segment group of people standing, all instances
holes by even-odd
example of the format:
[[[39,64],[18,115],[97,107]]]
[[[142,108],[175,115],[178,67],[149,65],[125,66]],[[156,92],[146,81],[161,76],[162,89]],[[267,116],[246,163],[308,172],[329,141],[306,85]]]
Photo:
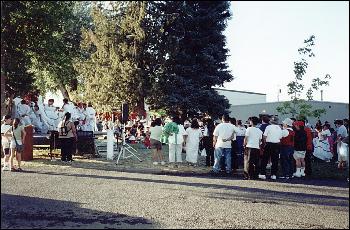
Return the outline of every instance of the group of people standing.
[[[1,126],[1,132],[2,136],[1,140],[2,144],[2,148],[5,156],[4,162],[3,171],[22,171],[21,164],[21,158],[24,147],[24,141],[26,134],[23,124],[22,126],[19,118],[12,119],[10,115],[5,115],[2,120],[3,124]],[[16,158],[18,163],[17,168],[14,165],[13,158]]]
[[[52,130],[56,130],[59,122],[62,120],[65,113],[69,112],[71,116],[70,120],[74,122],[78,130],[87,131],[93,131],[97,130],[96,125],[96,112],[91,103],[87,103],[79,102],[75,103],[71,102],[67,99],[63,99],[63,105],[61,108],[54,106],[54,99],[49,99],[47,104],[43,104],[41,96],[37,97],[34,97],[34,99],[23,99],[17,98],[14,100],[15,104],[13,117],[19,118],[22,124],[26,126],[33,125],[35,132],[40,133],[46,133]]]

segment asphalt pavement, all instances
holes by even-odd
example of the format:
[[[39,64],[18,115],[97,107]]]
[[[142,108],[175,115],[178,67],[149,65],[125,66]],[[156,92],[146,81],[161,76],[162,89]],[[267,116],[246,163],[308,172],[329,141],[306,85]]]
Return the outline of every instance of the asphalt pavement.
[[[24,163],[24,172],[1,172],[1,229],[31,228],[68,228],[184,228],[299,228],[349,228],[349,185],[346,181],[297,179],[292,181],[244,181],[239,175],[231,177],[214,177],[207,173],[208,169],[188,167],[184,164],[176,168],[167,166],[154,166],[149,162],[147,167],[128,167],[125,161],[115,166],[115,162],[95,159],[77,159],[73,163],[51,162],[47,158]]]

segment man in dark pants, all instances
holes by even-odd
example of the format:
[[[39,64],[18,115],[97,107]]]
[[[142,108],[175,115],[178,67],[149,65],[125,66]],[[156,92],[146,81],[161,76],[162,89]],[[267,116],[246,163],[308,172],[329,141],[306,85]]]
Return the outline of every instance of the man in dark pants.
[[[239,166],[238,165],[238,157],[237,155],[238,151],[238,147],[236,137],[237,136],[235,132],[233,140],[231,142],[231,160],[232,170],[234,174],[237,170]],[[238,129],[236,125],[236,119],[231,117],[230,122],[232,124]]]
[[[305,175],[307,176],[311,176],[312,172],[312,168],[313,152],[313,143],[312,145],[313,137],[312,131],[309,127],[305,126],[304,130],[305,130],[307,137],[307,148],[305,158]]]
[[[277,117],[272,117],[270,121],[270,125],[266,127],[265,131],[263,135],[264,151],[262,158],[260,171],[259,178],[265,180],[266,178],[266,168],[269,158],[271,157],[272,164],[271,169],[271,178],[272,180],[276,180],[277,176],[280,147],[280,141],[282,138],[282,130],[278,123],[279,121]]]

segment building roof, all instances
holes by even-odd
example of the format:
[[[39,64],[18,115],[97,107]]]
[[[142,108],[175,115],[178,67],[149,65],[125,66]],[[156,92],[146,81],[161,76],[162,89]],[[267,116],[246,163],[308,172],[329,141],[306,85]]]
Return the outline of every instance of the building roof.
[[[213,89],[218,90],[231,92],[244,93],[249,94],[264,95],[266,96],[267,95],[262,93],[258,93],[246,91],[231,90],[217,88],[213,88]]]
[[[349,105],[349,103],[339,102],[324,101],[320,101],[313,100],[309,101],[305,101],[308,103],[326,104],[336,104]],[[256,105],[260,105],[265,104],[263,105],[272,104],[281,104],[286,101],[274,101],[276,102],[272,102],[256,103],[252,104],[236,105],[232,105],[235,106],[245,106]],[[290,102],[289,100],[288,102]]]

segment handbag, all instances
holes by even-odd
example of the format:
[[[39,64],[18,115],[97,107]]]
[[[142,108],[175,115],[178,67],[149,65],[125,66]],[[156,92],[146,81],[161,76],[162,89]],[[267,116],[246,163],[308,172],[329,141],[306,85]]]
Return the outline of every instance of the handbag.
[[[16,152],[22,152],[24,149],[24,145],[22,144],[23,145],[19,145],[17,141],[13,131],[14,131],[13,126],[12,128],[12,134],[16,144]]]

